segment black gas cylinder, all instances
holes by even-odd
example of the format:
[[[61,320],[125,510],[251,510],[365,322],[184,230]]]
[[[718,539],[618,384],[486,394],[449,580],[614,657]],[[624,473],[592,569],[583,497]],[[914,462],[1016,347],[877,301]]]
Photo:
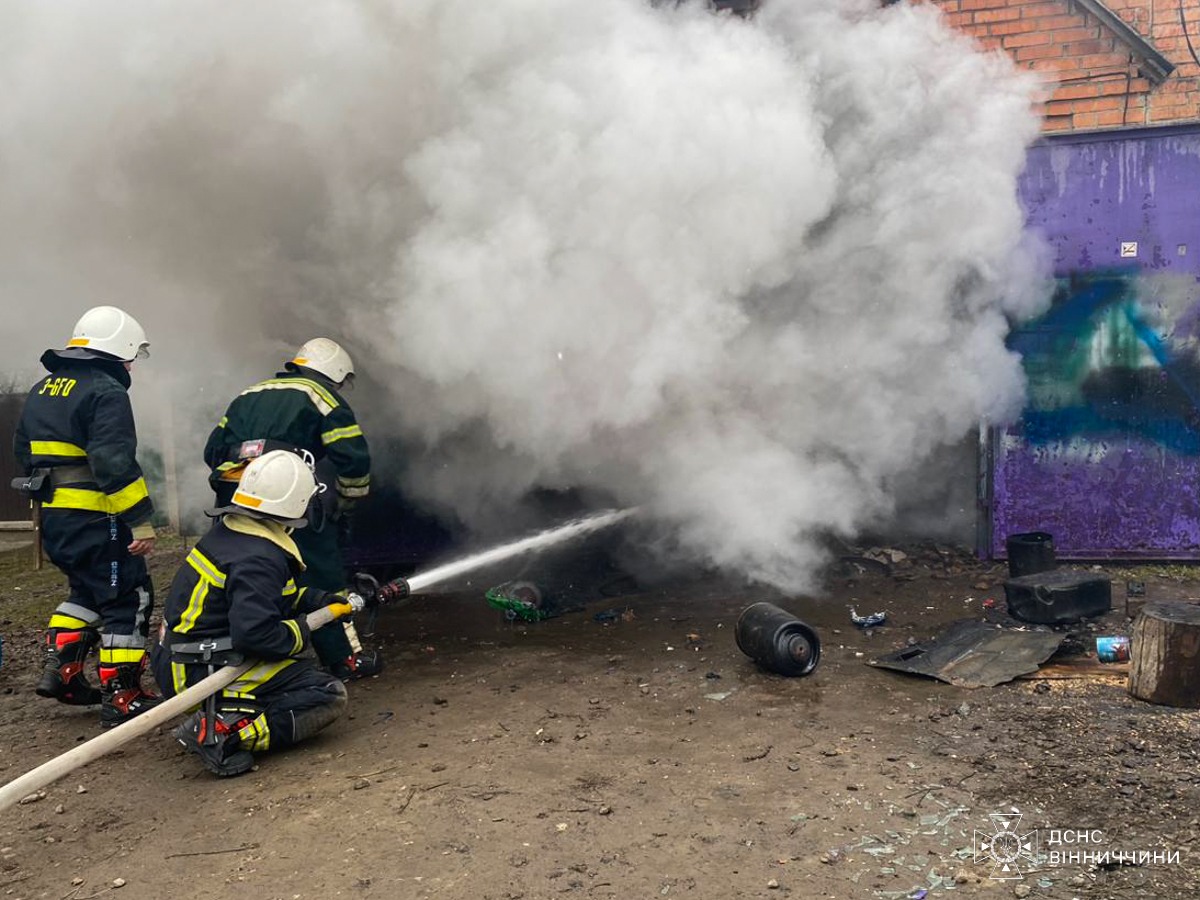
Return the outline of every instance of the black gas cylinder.
[[[820,656],[820,640],[813,629],[787,611],[771,603],[757,602],[744,609],[737,623],[735,635],[739,649],[766,670],[785,676],[800,676],[810,674],[817,666]]]
[[[1009,535],[1006,539],[1006,548],[1010,578],[1015,578],[1057,569],[1057,563],[1052,535],[1045,532],[1028,532]]]

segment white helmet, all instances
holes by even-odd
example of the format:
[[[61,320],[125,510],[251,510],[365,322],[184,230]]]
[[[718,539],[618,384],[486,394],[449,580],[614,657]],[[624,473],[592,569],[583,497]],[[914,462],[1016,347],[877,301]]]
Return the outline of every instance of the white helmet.
[[[149,344],[144,330],[137,320],[119,308],[108,306],[99,306],[86,311],[75,325],[73,335],[67,347],[98,351],[128,362],[149,356]]]
[[[348,378],[352,379],[355,373],[352,359],[346,351],[336,342],[328,338],[320,337],[309,340],[299,348],[294,358],[288,363],[288,367],[304,367],[319,373],[336,384],[340,384]]]
[[[267,516],[294,527],[302,527],[308,522],[305,518],[310,499],[319,489],[310,466],[299,456],[286,450],[274,450],[254,459],[247,465],[232,499],[234,504],[250,511]]]

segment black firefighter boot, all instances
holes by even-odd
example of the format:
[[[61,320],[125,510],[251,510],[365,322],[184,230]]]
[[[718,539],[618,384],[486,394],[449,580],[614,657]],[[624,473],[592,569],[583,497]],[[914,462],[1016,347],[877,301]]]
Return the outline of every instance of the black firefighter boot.
[[[100,727],[109,728],[115,727],[158,705],[163,698],[143,690],[141,683],[141,677],[146,661],[145,656],[140,663],[124,663],[99,667],[102,699]]]
[[[99,633],[93,629],[72,630],[52,628],[46,632],[46,659],[44,671],[35,689],[36,694],[70,705],[93,705],[101,702],[101,692],[89,682],[83,671],[83,666],[89,651],[100,641]]]
[[[252,754],[241,747],[240,728],[252,721],[249,717],[228,713],[213,713],[199,710],[172,731],[176,740],[190,752],[196,754],[207,769],[218,776],[229,777],[239,775],[251,769],[254,763]]]

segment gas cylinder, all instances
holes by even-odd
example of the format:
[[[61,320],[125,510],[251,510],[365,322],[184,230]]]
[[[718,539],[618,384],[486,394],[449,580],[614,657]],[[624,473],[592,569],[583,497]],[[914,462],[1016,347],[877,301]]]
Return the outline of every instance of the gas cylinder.
[[[783,676],[802,676],[811,673],[817,665],[820,657],[820,639],[811,627],[782,608],[767,602],[757,602],[744,609],[738,619],[735,635],[739,649],[764,669]]]

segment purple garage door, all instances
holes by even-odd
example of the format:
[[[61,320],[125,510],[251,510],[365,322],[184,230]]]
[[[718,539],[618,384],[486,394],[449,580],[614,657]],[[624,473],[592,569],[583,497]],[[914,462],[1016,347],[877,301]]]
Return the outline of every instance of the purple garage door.
[[[990,534],[984,542],[994,557],[1005,557],[1005,536],[1021,531],[1049,531],[1063,558],[1200,558],[1200,125],[1049,139],[1031,149],[1021,188],[1031,227],[1042,231],[1056,251],[1057,288],[1050,311],[1012,333],[1010,346],[1022,354],[1030,392],[1021,421],[990,436]]]

